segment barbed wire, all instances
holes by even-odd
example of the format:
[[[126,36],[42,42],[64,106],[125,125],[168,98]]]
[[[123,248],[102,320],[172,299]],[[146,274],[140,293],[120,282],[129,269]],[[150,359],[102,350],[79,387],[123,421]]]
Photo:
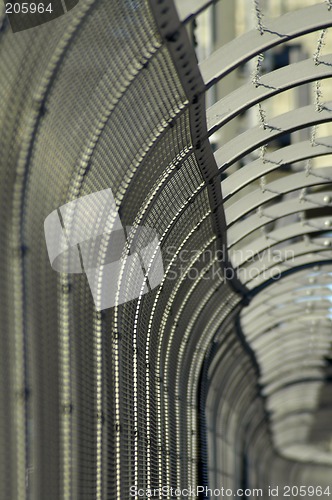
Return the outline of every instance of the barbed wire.
[[[261,71],[264,60],[264,55],[263,53],[259,53],[256,59],[256,64],[254,72],[252,78],[252,82],[255,86],[257,88],[260,84]]]
[[[312,171],[312,163],[311,159],[308,159],[305,165],[305,172],[307,178],[311,173]]]
[[[266,156],[267,144],[265,144],[260,147],[260,159],[264,165],[266,162]]]
[[[317,146],[316,138],[317,136],[317,125],[314,125],[311,129],[311,133],[310,138],[311,146]]]
[[[263,19],[263,15],[260,7],[260,3],[259,0],[254,0],[254,5],[256,17],[257,27],[257,28],[262,36],[264,33]]]
[[[316,47],[316,49],[313,55],[313,59],[316,65],[320,64],[319,58],[321,54],[322,49],[325,44],[325,39],[327,31],[327,29],[323,29],[320,33],[318,39]]]
[[[258,105],[258,111],[260,122],[264,130],[266,130],[268,126],[266,122],[266,113],[264,109],[263,110],[262,106],[260,102]]]
[[[321,112],[323,110],[322,97],[321,83],[319,80],[315,82],[314,92],[315,96],[315,108],[317,112]]]

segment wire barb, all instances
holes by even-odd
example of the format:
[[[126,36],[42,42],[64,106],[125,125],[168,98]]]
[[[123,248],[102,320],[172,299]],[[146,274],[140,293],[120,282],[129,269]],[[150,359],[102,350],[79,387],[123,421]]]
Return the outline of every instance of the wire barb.
[[[260,102],[258,105],[258,110],[260,122],[264,130],[266,130],[268,126],[266,122],[266,113],[264,109],[263,110],[262,106]]]
[[[310,138],[311,146],[317,146],[316,138],[317,134],[317,125],[314,125],[311,130],[311,136]]]
[[[306,163],[305,170],[306,177],[308,177],[312,172],[311,173],[312,169],[312,163],[310,158]]]
[[[255,12],[256,14],[257,28],[262,36],[264,33],[264,28],[262,20],[263,19],[263,15],[261,11],[259,0],[254,0]]]
[[[266,180],[265,176],[262,176],[260,179],[260,187],[262,191],[262,193],[265,193],[266,187]]]
[[[256,65],[252,80],[252,82],[255,86],[257,88],[260,84],[261,71],[264,60],[264,55],[263,53],[259,53],[256,59]]]
[[[263,164],[265,164],[267,160],[266,159],[266,154],[267,146],[266,144],[260,147],[260,160],[261,160]]]
[[[325,40],[327,29],[323,29],[320,33],[317,43],[316,49],[313,55],[313,59],[316,65],[320,64],[319,58],[320,58],[321,53],[322,49],[325,44]],[[332,0],[330,0],[331,1],[332,3]]]
[[[307,197],[308,191],[307,193],[307,188],[303,188],[300,193],[299,198],[299,202],[301,203],[307,201]]]
[[[321,112],[323,109],[323,105],[321,101],[322,99],[321,81],[316,81],[315,84],[315,108],[317,112]]]

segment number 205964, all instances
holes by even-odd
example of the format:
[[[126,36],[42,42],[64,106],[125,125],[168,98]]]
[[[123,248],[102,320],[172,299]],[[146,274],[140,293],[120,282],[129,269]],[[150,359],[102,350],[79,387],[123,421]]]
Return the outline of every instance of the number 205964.
[[[283,497],[292,497],[290,498],[307,496],[310,497],[318,497],[329,496],[331,495],[329,486],[325,487],[319,486],[284,486],[283,493]]]
[[[45,5],[42,3],[17,3],[7,2],[5,5],[6,10],[6,14],[25,14],[42,13],[46,12],[51,13],[53,12],[52,4]]]

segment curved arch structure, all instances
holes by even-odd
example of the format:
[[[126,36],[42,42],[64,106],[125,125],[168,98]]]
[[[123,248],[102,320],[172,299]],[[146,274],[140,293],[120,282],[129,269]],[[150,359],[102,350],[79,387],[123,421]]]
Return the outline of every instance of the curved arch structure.
[[[327,28],[331,25],[330,12],[326,3],[322,2],[315,5],[288,13],[281,17],[270,21],[265,21],[262,36],[259,30],[252,30],[237,38],[215,52],[208,58],[200,64],[200,70],[205,83],[209,86],[214,84],[236,68],[258,54],[292,39],[322,29]]]
[[[312,138],[264,151],[277,137],[332,121],[332,102],[302,105],[237,134],[214,153],[208,137],[244,112],[289,89],[331,78],[331,55],[301,61],[263,75],[256,82],[246,83],[206,110],[205,93],[236,68],[260,54],[306,34],[332,27],[332,9],[324,1],[269,21],[227,44],[198,65],[186,26],[215,1],[168,0],[82,0],[69,13],[39,27],[13,34],[4,16],[0,33],[0,193],[2,220],[0,226],[1,265],[0,336],[1,376],[0,411],[0,481],[3,498],[22,500],[118,499],[147,497],[172,498],[171,488],[192,491],[195,498],[211,498],[206,489],[229,488],[234,498],[257,498],[259,489],[267,499],[271,488],[294,485],[316,488],[331,487],[332,400],[331,395],[332,167],[316,164],[321,156],[328,163],[332,149],[332,137]],[[57,273],[50,267],[43,223],[50,213],[68,244],[74,227],[82,274]],[[75,206],[75,200],[108,189],[115,206],[105,207],[106,219],[95,217],[96,209],[60,215],[62,206]],[[85,244],[92,250],[96,296],[111,283],[116,306],[97,311],[84,270]],[[131,228],[117,254],[122,266],[116,278],[104,275],[119,222],[122,230]],[[134,228],[149,227],[159,238],[155,250],[145,254]],[[158,287],[150,287],[150,274],[160,250],[163,264]],[[97,236],[91,241],[79,240],[80,231]],[[136,299],[120,302],[120,292],[131,297],[137,289]],[[237,163],[254,154],[241,169]]]

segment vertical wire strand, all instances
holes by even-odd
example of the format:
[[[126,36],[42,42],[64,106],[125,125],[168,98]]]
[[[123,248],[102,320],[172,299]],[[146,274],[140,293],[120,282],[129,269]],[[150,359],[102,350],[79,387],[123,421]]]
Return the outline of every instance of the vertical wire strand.
[[[260,33],[260,35],[264,35],[263,16],[260,6],[260,1],[258,0],[254,0],[254,6],[256,18],[256,27]]]

